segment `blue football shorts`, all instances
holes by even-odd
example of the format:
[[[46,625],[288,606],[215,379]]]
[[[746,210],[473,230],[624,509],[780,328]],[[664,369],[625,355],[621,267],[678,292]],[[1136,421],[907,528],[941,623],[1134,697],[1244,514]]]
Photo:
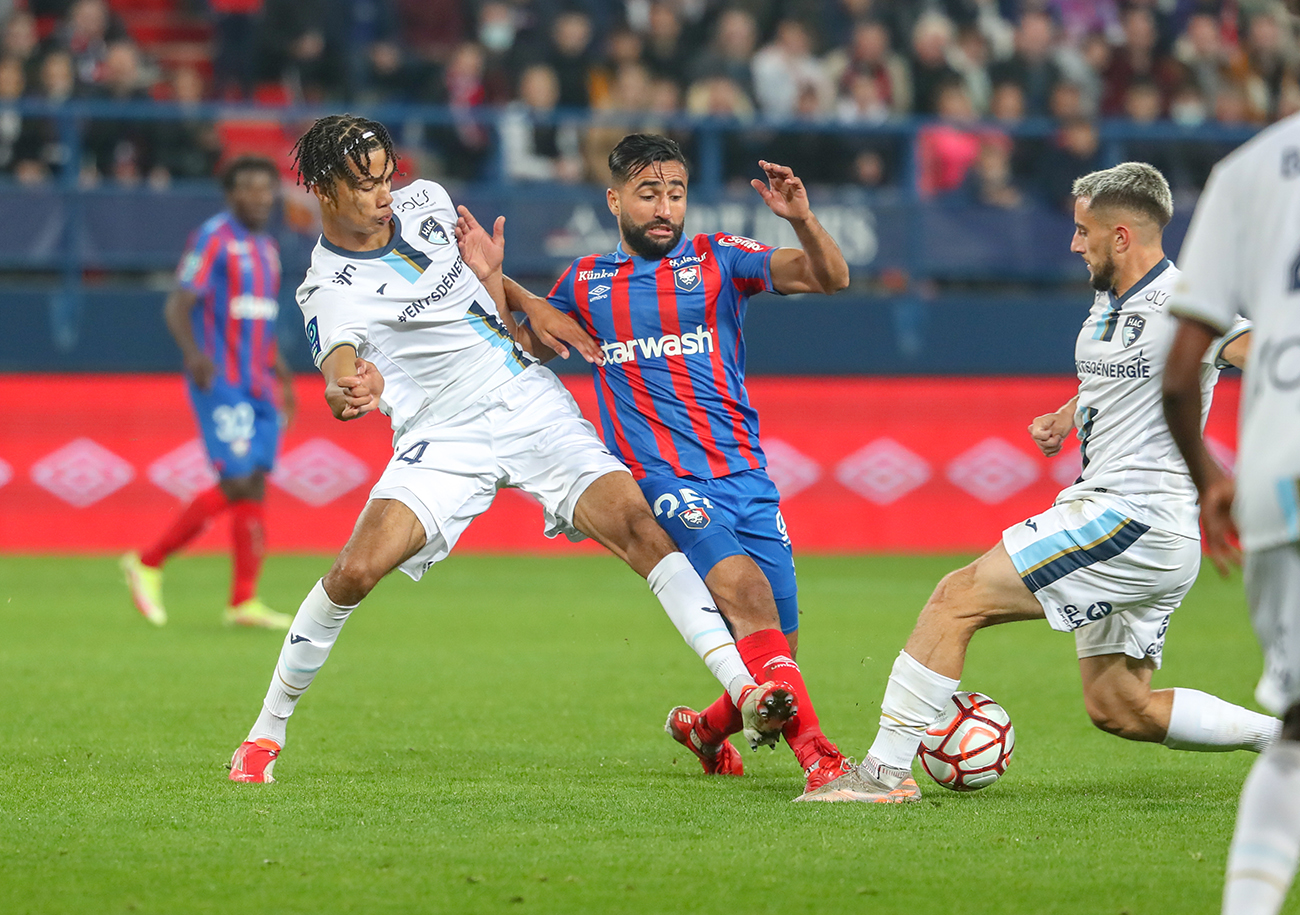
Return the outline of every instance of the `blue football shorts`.
[[[720,560],[736,555],[750,555],[768,579],[776,600],[782,631],[787,634],[797,631],[799,624],[796,577],[790,540],[780,511],[778,490],[763,469],[745,471],[714,479],[650,474],[638,482],[660,525],[667,531],[703,579]]]
[[[223,480],[246,478],[258,470],[269,472],[273,468],[280,432],[279,415],[274,402],[268,398],[254,398],[247,392],[216,379],[208,391],[201,391],[192,381],[187,385],[208,456],[219,478]]]

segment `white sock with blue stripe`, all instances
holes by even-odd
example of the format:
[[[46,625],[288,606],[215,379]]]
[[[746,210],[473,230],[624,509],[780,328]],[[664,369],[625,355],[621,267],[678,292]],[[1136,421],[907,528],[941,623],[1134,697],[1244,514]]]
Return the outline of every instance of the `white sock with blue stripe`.
[[[703,581],[682,552],[673,552],[664,557],[648,574],[647,582],[675,626],[688,644],[703,660],[711,673],[720,681],[734,702],[739,706],[741,690],[756,683],[747,670],[712,596]]]
[[[1222,910],[1226,915],[1275,915],[1281,908],[1293,880],[1300,851],[1300,742],[1280,741],[1262,754],[1251,770],[1242,792],[1235,831],[1229,852]]]
[[[1167,733],[1163,744],[1172,749],[1202,751],[1226,751],[1245,749],[1261,752],[1278,739],[1281,732],[1281,721],[1273,717],[1252,711],[1198,690],[1175,687]]]
[[[332,602],[325,590],[322,581],[318,581],[301,605],[285,638],[261,712],[247,738],[250,742],[264,737],[284,746],[288,718],[293,712],[299,698],[306,691],[325,662],[342,626],[355,607],[342,607]]]
[[[870,758],[894,770],[909,772],[925,729],[939,717],[959,685],[958,681],[931,670],[913,658],[904,649],[895,661],[882,702],[878,733],[869,751]]]

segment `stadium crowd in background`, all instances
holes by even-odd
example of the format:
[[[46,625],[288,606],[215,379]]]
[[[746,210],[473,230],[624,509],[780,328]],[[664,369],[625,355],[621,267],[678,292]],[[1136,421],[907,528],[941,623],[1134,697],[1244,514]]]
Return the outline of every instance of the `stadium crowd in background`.
[[[505,174],[513,180],[606,181],[603,159],[613,141],[631,130],[666,130],[694,154],[691,131],[674,128],[682,115],[732,118],[723,153],[727,179],[746,178],[759,156],[788,161],[811,184],[889,185],[903,180],[906,156],[895,135],[869,129],[912,117],[934,118],[917,137],[917,183],[922,194],[1000,206],[1069,200],[1069,179],[1108,163],[1097,125],[1107,119],[1140,124],[1261,126],[1300,109],[1300,44],[1283,8],[1273,0],[624,0],[177,0],[170,5],[122,0],[10,0],[0,39],[0,174],[29,182],[55,177],[68,165],[62,139],[48,118],[18,115],[14,99],[252,100],[270,104],[395,102],[449,107],[451,123],[427,126],[418,138],[428,149],[431,174],[458,181],[483,177],[497,150],[495,130],[474,115],[504,109],[500,138]],[[211,176],[222,153],[213,124],[192,117],[181,122],[91,122],[79,166],[83,180],[152,181]],[[1137,141],[1124,152],[1160,166],[1176,189],[1201,187],[1212,164],[1236,143]],[[198,29],[190,53],[180,53],[157,17],[169,15]],[[581,123],[553,120],[556,111],[585,114]]]

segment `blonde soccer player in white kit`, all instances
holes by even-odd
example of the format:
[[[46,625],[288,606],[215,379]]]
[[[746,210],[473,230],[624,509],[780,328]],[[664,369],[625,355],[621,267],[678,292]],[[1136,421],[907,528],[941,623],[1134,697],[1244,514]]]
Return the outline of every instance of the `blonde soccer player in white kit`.
[[[968,643],[978,629],[1015,620],[1046,619],[1053,629],[1074,634],[1086,709],[1098,728],[1125,738],[1192,750],[1262,749],[1276,738],[1280,722],[1193,689],[1151,689],[1152,674],[1159,668],[1168,621],[1196,578],[1201,563],[1195,489],[1161,417],[1160,378],[1176,322],[1164,312],[1179,271],[1162,253],[1162,230],[1172,216],[1172,200],[1166,179],[1149,164],[1125,163],[1075,181],[1075,232],[1070,249],[1083,257],[1097,295],[1075,345],[1079,394],[1059,410],[1036,418],[1028,431],[1045,455],[1055,454],[1071,430],[1077,429],[1084,466],[1079,480],[1059,494],[1052,508],[1005,530],[1000,543],[974,563],[945,577],[925,606],[903,651],[895,661],[881,706],[880,728],[864,763],[823,789],[842,798],[886,803],[916,800],[920,794],[897,790],[908,775],[922,735],[957,690]],[[1218,341],[1197,376],[1207,403],[1222,362],[1241,363],[1246,347],[1245,326],[1237,325]]]
[[[1244,786],[1228,862],[1222,912],[1234,915],[1270,915],[1282,908],[1300,857],[1300,116],[1293,116],[1264,131],[1217,165],[1200,199],[1180,257],[1183,272],[1169,309],[1180,319],[1164,382],[1166,415],[1201,495],[1207,550],[1223,572],[1237,557],[1236,534],[1245,553],[1245,580],[1252,621],[1264,653],[1264,670],[1255,694],[1261,705],[1285,717],[1280,740],[1257,760]],[[1245,374],[1235,483],[1209,456],[1194,418],[1201,405],[1192,367],[1238,311],[1253,321],[1251,356]]]
[[[498,488],[517,487],[535,496],[544,508],[548,535],[591,536],[644,576],[678,630],[741,707],[751,745],[774,743],[794,709],[793,695],[784,683],[754,684],[704,583],[658,524],[626,467],[609,453],[559,381],[515,343],[516,332],[533,345],[563,350],[568,319],[549,309],[521,332],[504,306],[500,258],[504,245],[499,221],[494,244],[457,245],[457,213],[443,187],[426,180],[392,191],[397,160],[387,129],[373,121],[342,114],[317,120],[296,145],[300,178],[321,201],[323,233],[297,296],[314,360],[326,378],[325,397],[336,419],[351,421],[377,409],[391,418],[395,455],[375,486],[350,538],[330,569],[305,598],[286,635],[260,715],[231,761],[231,780],[268,783],[285,740],[287,718],[324,663],[346,619],[380,579],[397,567],[416,580],[448,554],[468,524],[489,507]],[[595,349],[579,330],[569,342]]]

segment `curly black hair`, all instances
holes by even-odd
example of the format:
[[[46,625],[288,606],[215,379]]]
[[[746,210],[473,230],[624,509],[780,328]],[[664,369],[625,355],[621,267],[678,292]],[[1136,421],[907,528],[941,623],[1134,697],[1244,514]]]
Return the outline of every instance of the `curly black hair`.
[[[381,148],[395,169],[398,161],[390,134],[384,125],[376,121],[348,114],[321,117],[299,138],[293,150],[299,183],[308,188],[315,186],[329,187],[337,180],[343,180],[354,186],[360,183],[357,175],[370,175],[371,154]],[[356,169],[355,174],[349,163]]]

